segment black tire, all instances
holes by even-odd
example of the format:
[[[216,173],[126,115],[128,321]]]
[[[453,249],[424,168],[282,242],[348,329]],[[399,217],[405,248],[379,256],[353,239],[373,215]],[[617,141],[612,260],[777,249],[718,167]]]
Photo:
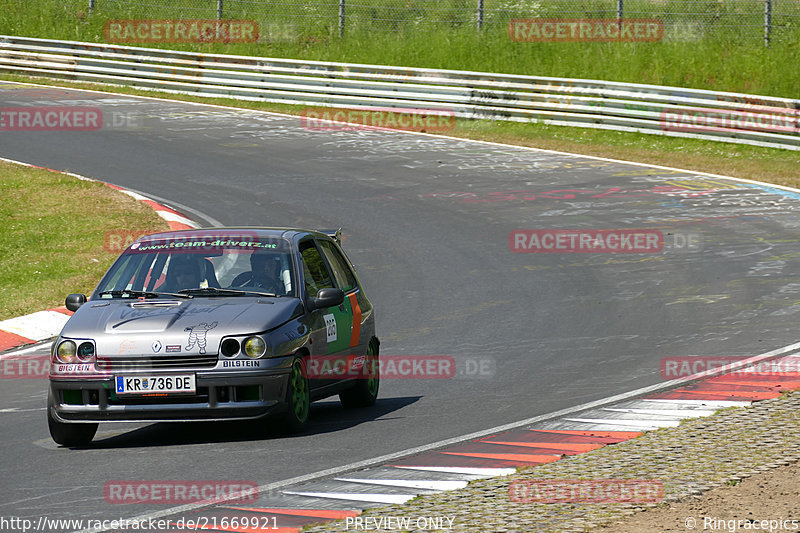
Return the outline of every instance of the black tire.
[[[286,399],[287,411],[284,417],[286,428],[290,433],[299,433],[305,429],[309,417],[310,409],[310,393],[309,382],[305,367],[305,363],[301,358],[297,358],[293,362],[287,387]]]
[[[371,406],[375,404],[378,394],[380,379],[378,352],[377,344],[374,339],[370,342],[365,359],[365,376],[356,380],[355,384],[351,387],[341,392],[339,396],[342,405],[346,408],[361,408]]]
[[[57,444],[68,447],[72,447],[88,445],[96,434],[98,427],[98,423],[64,423],[55,419],[50,408],[48,408],[48,426],[51,437]]]

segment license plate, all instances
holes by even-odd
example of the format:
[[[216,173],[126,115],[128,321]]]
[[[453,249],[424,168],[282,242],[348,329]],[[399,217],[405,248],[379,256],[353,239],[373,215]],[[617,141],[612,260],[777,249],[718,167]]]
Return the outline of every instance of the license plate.
[[[164,393],[196,393],[195,374],[190,375],[126,376],[116,376],[116,394],[141,394]]]

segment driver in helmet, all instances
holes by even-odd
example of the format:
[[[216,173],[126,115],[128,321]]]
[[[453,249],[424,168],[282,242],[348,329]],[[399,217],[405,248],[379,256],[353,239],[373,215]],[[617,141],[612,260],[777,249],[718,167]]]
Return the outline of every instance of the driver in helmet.
[[[282,266],[280,254],[254,251],[250,257],[251,271],[242,273],[235,277],[230,287],[257,287],[278,295],[283,295],[285,292],[285,287],[281,276]]]

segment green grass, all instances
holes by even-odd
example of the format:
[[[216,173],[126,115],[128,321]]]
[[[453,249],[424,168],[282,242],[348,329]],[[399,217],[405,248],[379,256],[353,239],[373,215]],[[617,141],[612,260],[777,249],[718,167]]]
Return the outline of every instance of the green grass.
[[[184,44],[168,43],[146,46],[216,53],[480,71],[645,83],[800,98],[800,61],[800,30],[791,18],[776,19],[775,43],[765,49],[759,32],[742,33],[732,21],[744,21],[746,17],[718,2],[693,5],[692,10],[708,9],[711,19],[696,18],[676,26],[684,33],[669,33],[665,41],[653,43],[522,43],[510,41],[505,20],[512,16],[551,16],[570,5],[567,17],[604,17],[610,15],[590,2],[580,4],[559,2],[554,4],[524,0],[488,3],[508,10],[502,14],[495,10],[483,32],[475,31],[474,22],[454,16],[456,2],[372,0],[373,12],[351,10],[351,24],[343,38],[339,38],[334,15],[320,11],[336,5],[334,1],[325,4],[303,3],[304,15],[320,15],[323,19],[295,16],[276,7],[274,12],[263,14],[230,9],[226,16],[233,18],[254,18],[262,24],[262,37],[258,43],[230,44]],[[90,16],[87,0],[0,0],[0,33],[51,38],[104,42],[103,25],[108,19],[176,17],[178,10],[145,9],[133,2],[125,3],[97,0],[98,9]],[[423,22],[395,25],[380,20],[398,12],[382,12],[388,5],[407,6],[401,16],[436,4],[438,11],[414,15]],[[215,18],[214,3],[206,0],[207,10],[182,10],[184,18]],[[199,6],[197,0],[158,0],[163,4]],[[647,3],[680,12],[680,3]],[[643,15],[640,1],[629,5]],[[738,4],[751,4],[753,0],[738,0]],[[795,9],[800,23],[800,5]],[[281,7],[279,3],[262,4]]]
[[[86,181],[62,174],[0,161],[0,217],[3,227],[0,237],[0,320],[62,305],[67,294],[77,292],[89,293],[119,253],[105,249],[106,232],[117,230],[133,230],[152,232],[168,229],[166,223],[148,207],[100,183]]]

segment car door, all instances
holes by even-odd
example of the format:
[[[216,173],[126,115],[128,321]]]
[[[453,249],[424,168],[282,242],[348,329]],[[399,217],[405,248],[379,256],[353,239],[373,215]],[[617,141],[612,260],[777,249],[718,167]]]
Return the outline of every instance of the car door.
[[[345,296],[344,307],[349,319],[349,331],[343,332],[340,352],[345,352],[349,355],[365,355],[369,338],[362,342],[361,338],[363,317],[365,316],[365,311],[370,311],[369,303],[363,295],[354,272],[351,267],[349,262],[333,241],[319,239],[318,244],[333,273],[336,286],[344,292]]]
[[[337,366],[338,356],[347,354],[351,341],[353,316],[349,300],[346,296],[341,305],[317,309],[310,312],[309,322],[311,329],[311,355],[307,364],[312,389],[334,384],[344,378],[342,366]],[[299,245],[305,290],[308,297],[315,297],[319,290],[326,288],[338,288],[331,268],[313,238],[308,238],[301,241]]]

